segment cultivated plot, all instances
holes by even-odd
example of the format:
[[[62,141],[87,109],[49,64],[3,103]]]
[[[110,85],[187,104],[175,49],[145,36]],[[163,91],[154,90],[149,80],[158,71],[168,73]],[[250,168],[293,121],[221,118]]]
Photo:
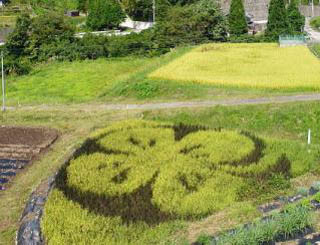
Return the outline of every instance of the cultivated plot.
[[[301,89],[318,91],[320,88],[320,63],[317,57],[312,54],[307,47],[301,46],[281,48],[276,44],[211,44],[203,45],[194,49],[190,52],[153,72],[148,76],[151,78],[165,79],[189,82],[195,82],[221,86],[261,88],[274,89],[282,89],[297,90]]]

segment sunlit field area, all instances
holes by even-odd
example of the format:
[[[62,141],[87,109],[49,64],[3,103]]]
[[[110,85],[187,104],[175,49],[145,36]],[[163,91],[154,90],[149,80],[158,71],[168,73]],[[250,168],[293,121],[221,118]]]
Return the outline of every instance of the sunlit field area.
[[[280,48],[277,44],[236,44],[228,43],[226,44],[209,44],[198,47],[181,57],[151,73],[149,77],[154,78],[193,82],[225,86],[238,87],[266,88],[273,89],[290,89],[320,90],[320,62],[305,46],[301,46]]]

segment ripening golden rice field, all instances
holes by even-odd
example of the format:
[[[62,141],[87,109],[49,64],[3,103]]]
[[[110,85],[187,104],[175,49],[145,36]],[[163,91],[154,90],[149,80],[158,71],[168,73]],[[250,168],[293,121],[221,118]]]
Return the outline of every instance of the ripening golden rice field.
[[[277,44],[234,44],[227,43],[223,44],[207,44],[196,48],[183,56],[160,68],[150,74],[149,77],[154,78],[191,82],[196,82],[216,85],[221,86],[245,87],[280,89],[289,89],[296,88],[316,90],[320,90],[320,60],[311,53],[308,48],[304,46],[300,46],[280,48]]]

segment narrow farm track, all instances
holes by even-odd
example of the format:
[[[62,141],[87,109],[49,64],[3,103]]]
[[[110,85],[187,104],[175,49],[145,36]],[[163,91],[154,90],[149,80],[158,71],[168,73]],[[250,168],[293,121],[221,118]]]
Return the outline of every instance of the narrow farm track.
[[[55,110],[74,111],[78,110],[90,112],[97,111],[110,111],[133,110],[151,110],[164,109],[187,108],[206,107],[219,106],[217,105],[225,106],[248,105],[268,104],[273,103],[282,103],[299,102],[316,101],[320,101],[320,94],[305,94],[301,95],[280,96],[272,97],[265,97],[250,99],[240,99],[218,100],[196,101],[174,102],[155,103],[133,104],[125,104],[121,103],[117,104],[88,104],[66,105],[47,105],[31,106],[9,107],[8,110]]]

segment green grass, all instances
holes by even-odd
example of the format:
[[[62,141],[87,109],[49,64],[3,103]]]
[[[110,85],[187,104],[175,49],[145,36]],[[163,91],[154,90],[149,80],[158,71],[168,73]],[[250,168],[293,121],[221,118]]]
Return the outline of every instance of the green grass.
[[[117,81],[125,79],[132,74],[136,72],[153,60],[140,58],[138,59],[133,58],[131,59],[101,59],[93,61],[82,61],[57,63],[49,65],[44,65],[35,69],[30,75],[18,77],[11,77],[8,79],[7,94],[8,102],[12,104],[40,104],[44,103],[49,104],[95,101],[99,100],[101,93],[114,85]]]
[[[100,103],[111,102],[138,103],[149,101],[203,100],[211,99],[220,100],[230,98],[234,99],[249,98],[255,98],[263,96],[273,96],[285,94],[287,92],[279,91],[270,91],[242,88],[223,88],[214,85],[189,82],[172,81],[164,79],[152,79],[147,77],[150,73],[180,57],[191,50],[191,48],[180,48],[160,57],[150,58],[102,59],[92,61],[83,61],[56,63],[52,63],[36,66],[31,74],[19,77],[14,76],[8,77],[7,94],[8,105],[64,104],[90,102]]]
[[[282,48],[277,44],[207,44],[196,48],[179,58],[149,74],[149,78],[172,80],[183,82],[195,82],[213,85],[223,87],[241,87],[261,89],[292,91],[319,91],[320,87],[319,73],[320,64],[319,60],[309,51],[307,47],[301,46]]]
[[[312,132],[312,144],[320,144],[320,102],[306,102],[304,103],[273,104],[263,105],[246,105],[226,107],[227,106],[218,106],[207,109],[180,109],[168,111],[168,112],[159,110],[154,112],[146,111],[144,118],[149,119],[154,119],[162,121],[170,121],[175,123],[196,124],[202,124],[211,127],[221,127],[229,129],[240,129],[256,133],[262,135],[277,138],[293,140],[297,140],[303,143],[307,143],[307,132],[310,128]]]

